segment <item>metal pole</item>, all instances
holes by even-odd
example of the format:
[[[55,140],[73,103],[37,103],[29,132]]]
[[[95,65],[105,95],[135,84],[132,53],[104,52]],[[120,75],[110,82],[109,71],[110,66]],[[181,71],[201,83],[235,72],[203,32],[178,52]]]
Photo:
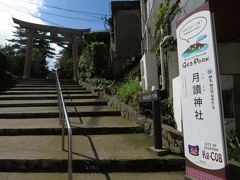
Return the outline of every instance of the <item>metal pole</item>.
[[[62,150],[64,150],[65,144],[65,136],[64,138],[65,135],[65,131],[64,133],[65,129],[65,121],[62,121]]]
[[[163,52],[164,52],[163,49],[166,43],[167,42],[173,39],[173,36],[169,35],[167,36],[165,36],[160,44],[160,59],[161,71],[162,87],[161,91],[166,90],[166,77],[165,68],[165,64]]]
[[[152,103],[153,119],[153,124],[154,140],[154,144],[156,149],[162,149],[162,129],[161,125],[160,110],[160,99],[159,90],[154,90],[157,91],[158,96],[158,100],[153,100]]]

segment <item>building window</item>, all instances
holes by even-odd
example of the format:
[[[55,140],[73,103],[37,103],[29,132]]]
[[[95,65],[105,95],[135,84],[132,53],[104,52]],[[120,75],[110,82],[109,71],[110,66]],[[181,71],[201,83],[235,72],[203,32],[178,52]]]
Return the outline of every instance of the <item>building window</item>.
[[[233,94],[232,90],[223,90],[222,93],[223,104],[224,114],[224,118],[233,118],[234,114],[233,116]]]

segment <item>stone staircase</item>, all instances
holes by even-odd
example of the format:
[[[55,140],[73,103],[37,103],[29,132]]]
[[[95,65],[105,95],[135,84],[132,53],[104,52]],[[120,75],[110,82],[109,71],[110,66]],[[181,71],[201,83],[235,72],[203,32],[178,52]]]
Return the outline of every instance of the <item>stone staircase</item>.
[[[183,169],[184,159],[173,155],[168,155],[161,158],[147,149],[152,145],[150,139],[143,132],[143,128],[134,123],[122,118],[120,112],[113,109],[95,95],[80,86],[75,84],[71,81],[62,81],[62,88],[67,109],[73,129],[73,163],[74,179],[86,179],[99,180],[103,179],[107,180],[112,179],[154,179],[183,179]],[[48,80],[29,79],[19,81],[16,85],[11,87],[4,85],[0,85],[0,179],[24,180],[37,179],[51,180],[56,179],[67,179],[67,151],[61,151],[61,127],[59,124],[59,115],[56,91],[55,82]]]

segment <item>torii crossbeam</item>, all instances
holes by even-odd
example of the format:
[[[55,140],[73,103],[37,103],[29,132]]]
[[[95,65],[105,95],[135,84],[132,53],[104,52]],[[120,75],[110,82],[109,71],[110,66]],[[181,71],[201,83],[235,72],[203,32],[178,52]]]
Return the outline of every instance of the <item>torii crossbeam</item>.
[[[74,79],[78,84],[79,74],[79,62],[78,45],[78,41],[81,40],[84,33],[90,32],[90,29],[77,29],[67,28],[52,26],[38,24],[22,21],[18,19],[14,18],[13,17],[13,22],[17,24],[22,28],[26,29],[26,33],[20,34],[22,36],[27,37],[27,43],[25,59],[24,72],[23,76],[24,78],[28,78],[30,77],[31,67],[32,56],[33,40],[35,38],[39,38],[39,34],[36,32],[43,32],[51,34],[48,36],[49,35],[40,36],[44,38],[44,39],[48,39],[54,42],[64,42],[68,41],[72,43],[73,65],[73,75]]]

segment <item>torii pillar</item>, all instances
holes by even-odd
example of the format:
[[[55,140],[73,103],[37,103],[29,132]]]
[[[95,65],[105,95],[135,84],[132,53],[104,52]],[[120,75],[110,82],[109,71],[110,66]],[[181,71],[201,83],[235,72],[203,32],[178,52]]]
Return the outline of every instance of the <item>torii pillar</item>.
[[[30,78],[31,68],[32,55],[33,41],[33,30],[29,29],[28,31],[27,42],[26,53],[25,58],[25,62],[24,69],[23,78]]]
[[[78,35],[74,34],[72,36],[72,51],[73,67],[73,76],[74,80],[78,85],[79,81],[79,61],[78,46],[77,36]]]

